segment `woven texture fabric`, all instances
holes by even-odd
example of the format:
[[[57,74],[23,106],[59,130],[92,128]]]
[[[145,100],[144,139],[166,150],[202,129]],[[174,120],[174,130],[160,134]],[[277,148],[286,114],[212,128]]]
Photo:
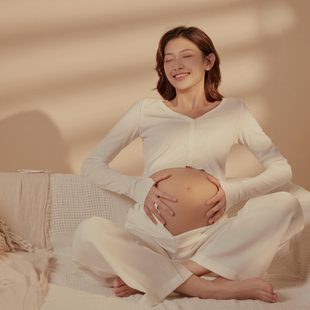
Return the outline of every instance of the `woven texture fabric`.
[[[50,197],[51,205],[50,238],[55,257],[51,261],[49,282],[53,284],[53,290],[47,295],[43,309],[52,309],[55,305],[58,310],[67,309],[75,309],[76,301],[79,300],[79,307],[90,310],[98,308],[98,302],[104,310],[106,306],[115,303],[113,309],[124,309],[124,304],[118,302],[118,298],[114,297],[112,289],[103,286],[95,280],[75,267],[71,259],[71,246],[74,233],[77,226],[81,221],[94,215],[103,217],[122,225],[125,220],[128,209],[135,204],[131,199],[99,188],[90,183],[87,179],[77,175],[61,174],[50,175]],[[214,310],[225,309],[242,309],[246,310],[257,309],[289,310],[294,309],[309,309],[310,301],[310,281],[308,277],[310,270],[310,193],[299,186],[290,183],[276,190],[287,191],[295,195],[301,203],[304,211],[305,219],[305,227],[303,231],[295,236],[278,251],[271,265],[265,278],[272,283],[278,295],[278,302],[274,304],[268,304],[260,301],[252,300],[239,301],[235,300],[202,300],[198,298],[180,296],[168,298],[157,306],[152,308],[157,310],[166,309],[191,310],[210,309]],[[138,294],[124,299],[128,304],[128,309],[141,309],[138,302],[142,296]],[[235,215],[245,202],[232,206],[227,216]],[[60,285],[72,289],[66,290],[66,294],[59,294],[61,289]],[[58,301],[62,298],[66,298],[64,304]],[[67,305],[61,309],[60,304]]]
[[[134,205],[134,202],[129,198],[98,188],[86,179],[78,175],[62,174],[56,174],[50,176],[50,197],[52,206],[50,226],[50,237],[62,236],[67,234],[74,233],[79,223],[85,219],[95,215],[96,216],[100,216],[118,223],[122,225],[125,221],[126,215],[129,207]]]

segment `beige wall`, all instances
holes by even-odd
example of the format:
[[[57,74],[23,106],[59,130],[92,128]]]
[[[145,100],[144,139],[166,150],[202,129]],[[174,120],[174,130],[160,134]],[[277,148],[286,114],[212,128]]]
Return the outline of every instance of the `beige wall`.
[[[309,15],[310,5],[308,0],[293,1],[277,0],[167,0],[145,1],[131,0],[101,1],[87,0],[84,5],[76,1],[63,0],[46,2],[0,2],[0,171],[16,171],[23,168],[47,169],[55,173],[78,173],[83,160],[129,107],[141,97],[159,97],[153,89],[157,79],[154,69],[157,43],[161,35],[170,27],[182,24],[199,26],[211,36],[221,57],[223,78],[221,90],[225,96],[242,98],[291,165],[294,173],[293,181],[310,190],[310,175],[309,146],[310,136],[309,123],[310,107],[308,103],[309,93]],[[254,175],[262,169],[255,158],[241,147],[237,147],[232,150],[227,166],[228,176]],[[111,167],[129,174],[141,174],[143,157],[140,141],[135,141],[116,158]]]

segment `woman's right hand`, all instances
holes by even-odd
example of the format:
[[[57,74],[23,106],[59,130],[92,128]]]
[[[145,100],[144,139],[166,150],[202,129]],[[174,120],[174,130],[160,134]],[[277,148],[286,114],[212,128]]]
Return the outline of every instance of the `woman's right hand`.
[[[170,174],[164,174],[154,177],[151,177],[155,183],[151,188],[147,196],[146,197],[144,207],[145,212],[150,219],[151,219],[153,223],[157,225],[156,218],[155,220],[154,216],[164,225],[165,225],[165,221],[158,210],[158,206],[159,207],[170,215],[173,216],[174,214],[173,210],[166,205],[162,200],[161,198],[163,198],[173,202],[177,202],[177,198],[174,197],[164,192],[157,188],[157,184],[161,181],[166,179],[170,177],[172,175]],[[157,207],[155,205],[156,203]]]

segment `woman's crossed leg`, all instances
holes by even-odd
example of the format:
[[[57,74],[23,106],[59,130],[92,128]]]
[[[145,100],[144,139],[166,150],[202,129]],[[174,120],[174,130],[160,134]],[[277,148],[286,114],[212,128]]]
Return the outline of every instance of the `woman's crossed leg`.
[[[190,260],[182,264],[194,274],[190,277],[175,290],[175,292],[190,296],[197,297],[204,299],[242,299],[240,300],[250,299],[261,300],[266,302],[273,303],[277,301],[277,295],[274,293],[272,285],[261,278],[254,278],[238,281],[234,281],[218,276],[207,269]],[[114,288],[113,291],[117,297],[127,297],[134,294],[143,293],[128,286],[121,278],[117,277],[113,283]],[[203,275],[214,277],[214,280],[209,280],[202,278]]]

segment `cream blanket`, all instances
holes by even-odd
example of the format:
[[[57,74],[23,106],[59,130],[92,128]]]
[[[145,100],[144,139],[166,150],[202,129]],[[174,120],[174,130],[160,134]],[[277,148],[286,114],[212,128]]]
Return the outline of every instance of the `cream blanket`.
[[[0,290],[1,310],[37,310],[43,301],[43,296],[47,286],[48,262],[50,258],[51,246],[47,238],[49,204],[48,201],[49,177],[48,173],[30,174],[8,173],[0,173]]]

